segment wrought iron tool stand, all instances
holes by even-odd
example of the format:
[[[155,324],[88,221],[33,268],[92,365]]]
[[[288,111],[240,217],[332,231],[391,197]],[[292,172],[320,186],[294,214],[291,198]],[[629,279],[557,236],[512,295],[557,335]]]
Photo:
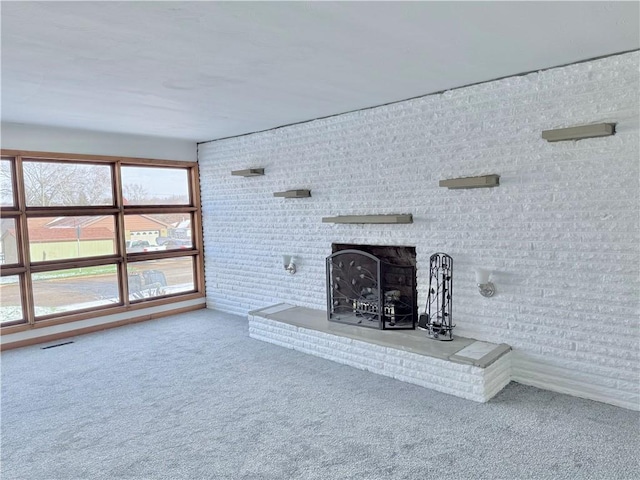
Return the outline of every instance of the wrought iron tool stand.
[[[420,315],[418,327],[427,331],[430,338],[443,341],[449,341],[453,340],[452,331],[453,327],[451,314],[452,308],[452,271],[453,261],[451,256],[443,253],[435,253],[430,258],[430,266],[429,289],[425,313]]]

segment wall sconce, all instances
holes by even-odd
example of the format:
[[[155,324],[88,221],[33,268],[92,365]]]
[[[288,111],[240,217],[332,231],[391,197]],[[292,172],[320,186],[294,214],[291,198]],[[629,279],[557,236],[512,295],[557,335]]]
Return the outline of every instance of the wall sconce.
[[[293,257],[289,255],[283,255],[283,261],[285,270],[290,274],[295,274],[296,272],[296,266],[294,262],[294,257]]]
[[[495,293],[495,288],[494,284],[490,282],[490,278],[492,273],[490,269],[478,268],[476,270],[476,282],[478,286],[480,294],[485,297],[492,297]]]

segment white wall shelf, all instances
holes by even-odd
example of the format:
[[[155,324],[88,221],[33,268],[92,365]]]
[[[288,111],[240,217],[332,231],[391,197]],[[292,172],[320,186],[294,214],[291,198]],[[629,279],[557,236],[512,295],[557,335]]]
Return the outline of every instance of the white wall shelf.
[[[489,188],[499,186],[499,175],[492,174],[482,176],[458,178],[445,180],[441,180],[439,183],[439,187],[446,187],[450,189],[459,189],[482,188]]]
[[[312,196],[310,190],[300,189],[295,190],[291,190],[280,192],[275,192],[273,197],[292,198],[307,198]]]
[[[250,177],[257,176],[263,176],[264,174],[264,168],[252,168],[250,169],[239,170],[233,171],[232,170],[231,175],[236,176]]]
[[[411,214],[394,214],[388,215],[351,215],[347,216],[325,217],[321,218],[323,223],[350,224],[409,224],[413,223],[413,218]]]
[[[615,134],[615,123],[602,123],[600,124],[596,124],[565,128],[546,130],[542,132],[542,138],[550,142],[577,140],[591,138],[610,136]]]

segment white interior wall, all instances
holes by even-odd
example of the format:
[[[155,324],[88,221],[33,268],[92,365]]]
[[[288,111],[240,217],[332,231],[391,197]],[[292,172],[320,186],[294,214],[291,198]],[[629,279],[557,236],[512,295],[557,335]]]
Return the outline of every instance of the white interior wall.
[[[456,334],[511,345],[514,349],[514,377],[516,381],[635,409],[639,408],[640,197],[639,172],[639,56],[637,52],[501,80],[385,106],[245,136],[200,144],[199,153],[204,223],[207,306],[236,314],[280,302],[326,310],[325,263],[333,242],[415,246],[417,250],[419,306],[426,301],[429,255],[444,251],[454,258],[453,314]],[[616,136],[551,144],[541,139],[541,130],[603,122],[617,123]],[[408,225],[337,225],[321,223],[325,215],[411,213],[415,223]],[[501,186],[492,189],[450,190],[437,186],[440,179],[499,173]],[[492,299],[480,296],[475,284],[474,267],[493,267],[497,293]],[[296,199],[273,198],[273,192],[304,188],[312,190],[312,198]],[[267,175],[249,178],[230,176],[230,171],[263,166]],[[282,254],[296,255],[298,271],[294,276],[284,272]]]
[[[6,149],[96,155],[121,156],[130,157],[190,161],[197,161],[197,148],[195,142],[175,139],[135,135],[128,135],[45,126],[10,123],[2,123],[0,130],[0,142],[1,148]]]

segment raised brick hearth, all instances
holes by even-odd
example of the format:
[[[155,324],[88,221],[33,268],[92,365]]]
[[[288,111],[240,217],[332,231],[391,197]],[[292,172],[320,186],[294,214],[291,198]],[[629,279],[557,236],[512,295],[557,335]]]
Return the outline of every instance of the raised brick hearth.
[[[249,312],[249,333],[252,338],[264,341],[389,377],[474,401],[485,402],[492,398],[511,381],[511,346],[494,344],[456,336],[452,342],[440,342],[429,339],[422,330],[395,331],[391,332],[328,322],[326,312],[290,305],[284,303]]]

